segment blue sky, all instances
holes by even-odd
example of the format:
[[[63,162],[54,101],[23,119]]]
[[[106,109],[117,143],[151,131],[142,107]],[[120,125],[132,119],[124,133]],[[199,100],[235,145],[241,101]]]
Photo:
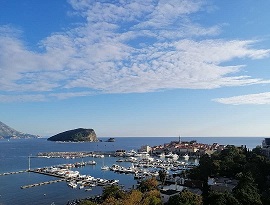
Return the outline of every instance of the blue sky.
[[[120,0],[110,1],[72,0],[26,0],[22,1],[12,0],[0,0],[0,120],[12,127],[23,132],[48,136],[67,130],[80,127],[93,128],[99,137],[118,136],[247,136],[269,136],[270,106],[270,16],[268,11],[270,1],[234,0],[221,1],[215,0],[140,0],[132,1]]]

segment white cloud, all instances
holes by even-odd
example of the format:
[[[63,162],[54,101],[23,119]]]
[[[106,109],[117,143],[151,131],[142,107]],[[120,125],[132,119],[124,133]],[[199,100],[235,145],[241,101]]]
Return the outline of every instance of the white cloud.
[[[221,98],[214,99],[212,100],[223,104],[241,105],[245,104],[254,105],[270,104],[270,92],[263,92],[265,93],[251,94],[247,95],[233,96],[235,97]]]
[[[20,38],[19,31],[6,26],[0,27],[0,31],[4,31],[0,37],[0,91],[20,92],[25,100],[30,99],[31,95],[25,93],[33,92],[33,99],[55,98],[62,99],[70,97],[90,95],[94,93],[118,93],[149,92],[167,89],[189,88],[194,89],[210,89],[227,86],[239,86],[266,83],[270,81],[240,74],[246,65],[227,65],[231,61],[238,58],[257,59],[269,57],[270,50],[266,49],[255,49],[257,41],[247,40],[225,40],[211,37],[218,35],[221,31],[220,24],[206,27],[190,20],[189,15],[206,9],[205,1],[195,0],[170,1],[144,0],[133,3],[122,0],[114,4],[110,3],[95,2],[84,0],[69,0],[76,14],[84,17],[86,21],[65,32],[55,33],[40,41],[39,45],[43,48],[43,52],[38,53],[30,50]],[[83,92],[71,92],[77,88]],[[8,95],[5,99],[16,99]],[[197,37],[202,37],[207,40],[198,40]]]
[[[96,93],[92,92],[69,92],[67,93],[55,93],[48,95],[51,97],[56,97],[58,99],[62,99],[60,100],[76,97],[80,97],[93,95]]]
[[[45,95],[40,94],[36,94],[30,95],[31,94],[17,95],[1,95],[0,93],[0,102],[8,103],[15,102],[39,102],[46,101],[46,99]]]

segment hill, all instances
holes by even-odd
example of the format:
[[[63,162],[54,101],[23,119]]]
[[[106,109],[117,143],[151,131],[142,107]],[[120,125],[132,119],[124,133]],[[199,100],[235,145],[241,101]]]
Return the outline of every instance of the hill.
[[[97,142],[98,140],[95,132],[93,129],[89,129],[79,128],[77,129],[69,130],[55,135],[47,139],[47,140],[52,141],[62,141],[69,142],[67,141],[76,142],[85,142],[83,141],[92,142]]]
[[[20,132],[12,128],[0,121],[0,139],[8,139],[12,138],[25,139],[32,138],[36,138],[40,137],[38,135],[34,135]]]

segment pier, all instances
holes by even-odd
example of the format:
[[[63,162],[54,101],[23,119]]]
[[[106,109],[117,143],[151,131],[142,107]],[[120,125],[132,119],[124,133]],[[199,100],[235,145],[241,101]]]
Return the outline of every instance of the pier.
[[[65,179],[56,179],[58,180],[53,180],[45,182],[41,182],[39,183],[33,184],[22,186],[21,185],[21,189],[31,188],[34,187],[38,186],[51,184],[54,183],[66,181]]]
[[[74,158],[82,158],[89,157],[98,158],[102,158],[106,156],[113,156],[114,154],[114,152],[88,152],[82,151],[80,152],[43,152],[39,153],[34,157],[49,158],[67,158],[65,159]]]
[[[5,176],[10,175],[24,173],[29,171],[27,170],[21,170],[23,171],[9,172],[3,173],[1,174],[0,172],[0,176]]]
[[[95,165],[94,161],[88,161],[90,162],[79,163],[77,162],[73,164],[64,164],[55,166],[39,168],[35,169],[30,169],[21,171],[11,172],[0,174],[0,176],[4,176],[29,172],[45,175],[46,175],[57,178],[58,179],[33,184],[21,186],[21,189],[33,188],[38,186],[47,185],[59,182],[66,182],[68,186],[72,188],[76,188],[78,185],[80,189],[87,187],[89,187],[89,189],[85,189],[90,191],[90,187],[99,186],[103,186],[107,185],[118,184],[119,180],[110,180],[99,178],[95,178],[89,175],[82,175],[77,171],[73,171],[68,168],[75,167],[76,167],[88,165]]]

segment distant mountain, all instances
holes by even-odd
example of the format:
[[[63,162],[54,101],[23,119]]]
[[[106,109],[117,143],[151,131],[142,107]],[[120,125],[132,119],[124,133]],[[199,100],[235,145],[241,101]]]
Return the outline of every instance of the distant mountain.
[[[82,142],[86,141],[91,142],[97,142],[98,140],[95,132],[93,129],[89,129],[79,128],[77,129],[69,130],[55,135],[47,139],[47,140],[51,141],[55,141],[76,142]]]
[[[35,135],[24,133],[17,131],[14,129],[5,124],[0,121],[0,139],[8,139],[13,138],[24,139],[33,138],[37,138],[40,136],[36,135]]]

